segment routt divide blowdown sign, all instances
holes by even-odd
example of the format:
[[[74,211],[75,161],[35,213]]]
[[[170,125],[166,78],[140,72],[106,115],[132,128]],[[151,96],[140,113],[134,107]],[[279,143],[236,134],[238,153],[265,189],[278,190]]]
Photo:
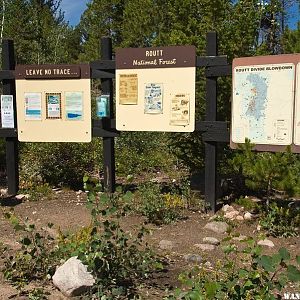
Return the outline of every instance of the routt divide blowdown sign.
[[[250,139],[251,143],[255,144],[255,149],[265,151],[284,151],[289,144],[294,152],[300,152],[300,58],[300,54],[293,54],[289,55],[282,55],[251,57],[238,58],[233,60],[233,84],[232,107],[231,140],[231,147],[236,148],[237,144],[244,143],[246,138]]]
[[[196,63],[196,50],[194,46],[171,46],[169,47],[141,48],[125,48],[116,50],[116,126],[118,130],[125,131],[159,131],[182,132],[192,132],[195,128],[195,85]]]

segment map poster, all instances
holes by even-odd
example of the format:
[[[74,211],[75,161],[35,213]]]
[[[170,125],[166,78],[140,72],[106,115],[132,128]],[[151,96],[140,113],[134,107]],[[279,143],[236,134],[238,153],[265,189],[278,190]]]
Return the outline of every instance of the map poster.
[[[82,120],[83,118],[83,92],[65,92],[65,101],[66,115],[66,119],[69,120]]]
[[[137,105],[138,101],[138,75],[136,74],[120,74],[119,77],[119,103],[122,105]]]
[[[144,113],[147,114],[162,114],[163,112],[163,84],[153,83],[149,83],[145,85],[145,102]]]
[[[296,87],[295,106],[295,111],[294,130],[294,143],[296,146],[300,146],[300,63],[297,64],[296,75]]]
[[[179,126],[186,126],[189,124],[190,120],[190,102],[189,95],[185,93],[180,93],[182,94],[175,94],[173,98],[171,100],[171,108],[170,125]]]
[[[246,138],[250,139],[251,143],[257,144],[282,146],[292,144],[294,99],[294,93],[295,65],[292,63],[271,63],[267,64],[236,66],[233,69],[233,86],[232,109],[232,119],[231,138],[233,143],[244,143]]]
[[[13,99],[13,95],[1,95],[1,118],[2,128],[14,128],[14,112]]]
[[[40,93],[26,93],[24,94],[25,102],[25,120],[41,120],[42,100],[42,94]]]
[[[46,115],[47,119],[57,119],[61,118],[61,93],[46,93]]]

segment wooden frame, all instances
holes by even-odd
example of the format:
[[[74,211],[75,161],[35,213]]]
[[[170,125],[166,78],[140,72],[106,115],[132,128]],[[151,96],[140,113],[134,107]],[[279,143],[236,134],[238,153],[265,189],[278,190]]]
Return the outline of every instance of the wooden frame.
[[[218,56],[217,45],[217,35],[213,32],[207,33],[207,56],[201,57],[196,57],[196,67],[205,67],[206,85],[206,112],[205,121],[196,121],[195,128],[202,136],[205,146],[205,199],[210,205],[214,213],[217,209],[216,204],[217,176],[216,172],[217,160],[217,143],[221,142],[226,143],[230,143],[229,126],[228,122],[216,121],[217,109],[217,77],[222,76],[230,76],[232,71],[231,65],[227,65],[227,56]],[[119,133],[116,129],[116,122],[113,112],[113,101],[110,101],[109,114],[111,118],[103,118],[100,120],[92,120],[92,137],[103,137],[103,148],[104,158],[103,162],[104,174],[104,189],[111,193],[115,191],[115,160],[114,137],[118,137]],[[115,62],[112,58],[112,43],[110,38],[106,37],[101,39],[101,60],[94,61],[90,63],[91,73],[91,78],[97,79],[101,79],[102,93],[109,95],[113,100],[113,84],[112,79],[115,78]],[[17,194],[19,187],[18,160],[18,151],[17,128],[10,129],[4,128],[0,128],[0,137],[5,137],[6,141],[6,157],[8,184],[8,188],[9,194]],[[15,100],[15,74],[14,70],[15,66],[13,41],[3,40],[3,69],[0,73],[0,78],[3,82],[3,93],[13,95]],[[15,115],[15,125],[17,120]]]

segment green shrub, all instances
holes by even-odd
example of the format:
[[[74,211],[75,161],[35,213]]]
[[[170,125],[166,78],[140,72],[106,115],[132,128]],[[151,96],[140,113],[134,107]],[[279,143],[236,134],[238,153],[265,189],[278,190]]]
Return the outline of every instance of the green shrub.
[[[29,195],[29,200],[32,201],[36,201],[42,199],[40,198],[45,198],[50,199],[53,195],[53,191],[51,187],[50,187],[48,183],[39,183],[28,181],[22,180],[20,183],[20,193]]]
[[[247,187],[253,190],[262,192],[263,190],[269,197],[273,189],[281,189],[291,196],[298,193],[300,189],[300,181],[299,177],[300,169],[299,155],[291,153],[291,149],[288,147],[286,152],[268,153],[270,152],[260,153],[252,151],[254,145],[247,139],[244,144],[239,146],[239,151],[237,151],[234,157],[230,162],[233,170],[243,176]]]
[[[161,185],[154,183],[147,183],[139,187],[139,195],[141,203],[140,203],[138,211],[147,218],[148,222],[158,225],[164,224],[168,224],[175,221],[181,217],[181,209],[183,208],[184,204],[182,197],[170,193],[163,195],[161,191]]]
[[[54,274],[56,265],[59,261],[59,257],[57,257],[55,247],[55,240],[45,231],[37,230],[34,224],[29,223],[28,219],[22,220],[15,215],[13,211],[10,211],[3,214],[12,224],[16,232],[21,233],[21,241],[20,239],[21,249],[14,255],[9,254],[9,250],[5,247],[2,251],[5,258],[4,263],[4,270],[3,270],[5,278],[11,281],[15,285],[20,288],[27,284],[33,280],[41,280],[43,281],[49,279]],[[51,228],[54,224],[47,224]]]
[[[235,203],[243,207],[247,210],[252,211],[258,210],[259,209],[259,205],[250,198],[248,197],[241,197],[237,199],[236,198]]]
[[[92,228],[88,239],[84,238],[82,246],[75,245],[73,255],[77,255],[89,267],[96,279],[96,283],[91,292],[98,297],[104,296],[109,297],[104,299],[114,299],[118,296],[128,294],[136,279],[147,278],[152,270],[156,268],[160,268],[161,264],[157,261],[152,252],[142,241],[144,236],[147,231],[144,227],[140,229],[135,239],[121,228],[119,221],[120,217],[126,215],[126,208],[118,210],[114,203],[131,201],[132,193],[128,192],[124,195],[118,194],[114,195],[110,195],[100,192],[101,188],[100,185],[90,182],[88,177],[84,177],[85,187],[88,192],[88,199],[87,206],[90,210],[92,218]],[[121,197],[121,199],[111,199],[115,197]]]
[[[166,134],[155,132],[123,132],[121,136],[116,139],[115,147],[116,151],[116,168],[118,175],[123,176],[144,172],[147,173],[159,170],[167,172],[176,164],[176,159],[170,152],[168,146]]]
[[[90,143],[29,143],[23,144],[20,157],[20,169],[21,181],[39,182],[45,182],[57,186],[64,185],[76,189],[82,188],[82,179],[85,174],[89,173],[98,172],[99,165],[102,163],[101,156],[102,149],[100,141],[95,139]]]
[[[277,293],[281,291],[286,286],[287,282],[300,282],[300,272],[299,268],[300,262],[300,256],[295,257],[299,267],[292,264],[290,254],[285,248],[281,248],[276,254],[270,255],[262,255],[262,248],[256,244],[252,238],[244,240],[247,246],[240,250],[232,243],[224,247],[225,259],[223,262],[219,262],[213,270],[208,270],[204,268],[195,268],[180,275],[180,279],[182,283],[183,287],[177,290],[170,296],[166,299],[205,300],[214,299],[243,300],[262,299],[266,300],[277,299]],[[241,260],[243,265],[237,264],[237,259]]]
[[[291,207],[287,204],[284,206],[279,206],[274,202],[267,206],[263,212],[259,222],[262,228],[266,230],[268,234],[277,237],[284,237],[295,236],[299,235],[300,221],[300,207]]]

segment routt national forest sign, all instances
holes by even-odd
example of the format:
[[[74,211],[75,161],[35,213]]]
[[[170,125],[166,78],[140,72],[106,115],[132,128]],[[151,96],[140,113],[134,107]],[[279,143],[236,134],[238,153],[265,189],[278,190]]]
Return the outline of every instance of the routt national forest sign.
[[[117,49],[116,54],[116,126],[118,130],[127,131],[158,131],[191,132],[195,130],[195,84],[196,62],[196,50],[194,46],[173,46],[171,47],[139,48],[129,48]]]

